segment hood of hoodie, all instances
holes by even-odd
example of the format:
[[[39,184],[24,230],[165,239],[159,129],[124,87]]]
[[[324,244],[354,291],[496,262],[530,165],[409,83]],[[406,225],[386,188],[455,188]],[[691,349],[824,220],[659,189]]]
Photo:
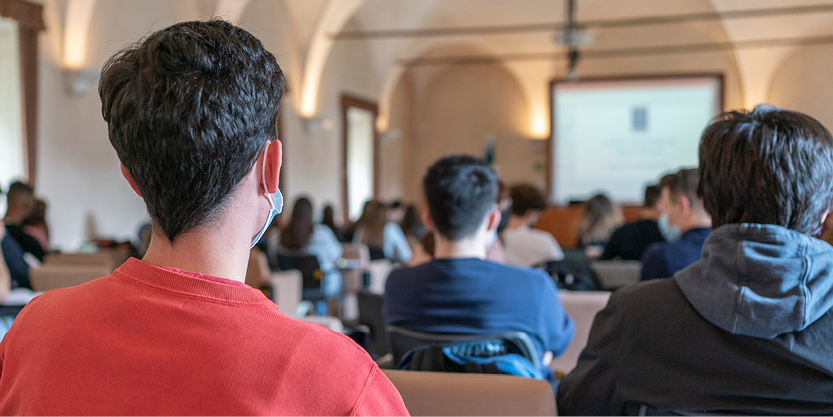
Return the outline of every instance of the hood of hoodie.
[[[833,247],[825,242],[780,226],[756,224],[730,224],[714,230],[704,243],[701,260],[674,275],[674,279],[690,303],[702,316],[715,325],[731,333],[770,340],[781,334],[803,330],[833,307]]]

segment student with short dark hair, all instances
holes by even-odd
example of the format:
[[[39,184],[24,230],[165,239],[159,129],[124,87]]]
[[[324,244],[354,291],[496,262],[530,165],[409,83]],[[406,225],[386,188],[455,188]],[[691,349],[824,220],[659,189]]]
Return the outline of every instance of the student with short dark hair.
[[[624,260],[641,260],[646,250],[651,244],[665,241],[659,229],[657,221],[660,215],[660,205],[661,189],[655,185],[651,185],[645,188],[644,204],[640,214],[640,220],[622,226],[613,233],[600,259],[605,260],[619,259]]]
[[[613,292],[607,305],[595,318],[587,344],[575,369],[560,382],[557,395],[559,415],[569,415],[770,414],[833,414],[833,309],[833,247],[813,237],[819,230],[833,203],[833,137],[816,119],[795,112],[760,106],[750,112],[726,112],[714,120],[701,137],[698,192],[716,227],[703,245],[702,258],[673,277],[633,285]]]
[[[542,192],[536,187],[531,184],[518,184],[511,187],[511,216],[508,223],[501,236],[504,246],[506,263],[519,266],[534,266],[545,262],[564,259],[564,253],[555,238],[548,232],[531,228],[537,223],[540,216],[547,207],[547,202]]]
[[[528,334],[542,356],[547,352],[560,356],[573,338],[574,323],[562,307],[553,280],[542,271],[498,264],[485,260],[487,249],[495,238],[500,215],[496,202],[497,176],[484,161],[468,156],[448,156],[430,167],[423,181],[429,211],[423,220],[434,229],[434,260],[415,267],[398,269],[392,272],[386,283],[385,302],[386,323],[415,331],[437,333],[482,334],[512,331],[521,331]]]
[[[347,337],[318,325],[288,318],[263,293],[244,284],[250,251],[283,205],[278,185],[283,152],[275,129],[285,80],[275,59],[252,34],[221,20],[177,23],[121,50],[104,65],[99,84],[103,115],[126,180],[143,199],[152,219],[152,239],[143,260],[131,258],[110,276],[74,287],[54,290],[36,298],[21,312],[0,345],[0,413],[7,415],[372,415],[408,414],[398,393],[365,351]]]
[[[19,244],[23,251],[31,254],[40,261],[42,261],[46,253],[45,249],[35,237],[31,236],[24,231],[24,222],[31,214],[36,207],[36,200],[34,190],[31,186],[17,180],[10,185],[7,195],[7,211],[4,220],[9,235]]]
[[[655,243],[648,248],[642,258],[641,281],[671,277],[676,273],[700,259],[702,247],[712,230],[712,221],[697,193],[699,178],[698,169],[684,169],[674,174],[663,177],[660,183],[662,212],[657,225],[667,241]]]

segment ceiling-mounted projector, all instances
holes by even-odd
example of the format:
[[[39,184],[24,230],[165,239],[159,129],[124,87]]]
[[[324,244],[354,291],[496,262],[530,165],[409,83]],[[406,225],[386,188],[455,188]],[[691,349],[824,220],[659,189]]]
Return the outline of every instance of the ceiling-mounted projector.
[[[554,38],[554,43],[567,47],[585,47],[593,45],[594,41],[594,36],[584,28],[576,28],[571,30],[564,30],[557,32]]]

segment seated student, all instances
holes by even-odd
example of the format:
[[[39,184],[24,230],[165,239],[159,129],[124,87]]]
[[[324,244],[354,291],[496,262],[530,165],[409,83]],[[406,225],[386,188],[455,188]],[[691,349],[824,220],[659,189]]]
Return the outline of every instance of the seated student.
[[[653,244],[646,251],[642,260],[641,281],[672,277],[674,274],[700,259],[702,247],[711,230],[712,221],[697,193],[698,181],[698,169],[684,169],[675,174],[664,177],[660,182],[663,211],[658,224],[667,241]]]
[[[544,262],[564,259],[564,254],[555,238],[548,232],[530,228],[536,224],[540,215],[547,207],[546,198],[536,187],[530,184],[519,184],[512,187],[510,193],[512,201],[511,209],[512,215],[502,234],[502,241],[504,245],[506,263],[511,265],[524,266],[534,266]]]
[[[560,382],[557,395],[559,415],[615,415],[643,411],[642,415],[684,414],[833,414],[833,331],[833,246],[812,237],[819,231],[833,199],[833,137],[818,121],[799,113],[761,106],[750,112],[728,112],[718,117],[704,132],[700,146],[700,185],[698,191],[716,226],[703,248],[703,258],[673,277],[629,286],[613,293],[605,309],[597,314],[588,341],[575,369]]]
[[[362,243],[368,246],[372,260],[383,259],[389,259],[393,261],[406,263],[410,261],[412,254],[410,245],[400,226],[396,223],[389,221],[389,215],[387,206],[378,202],[373,202],[365,206],[366,217],[363,213],[364,222],[357,227],[353,239],[354,243]]]
[[[280,244],[277,253],[294,256],[303,255],[313,255],[317,258],[320,270],[324,272],[322,280],[321,290],[325,296],[335,296],[341,289],[342,278],[337,266],[337,262],[343,254],[343,249],[341,244],[328,226],[313,223],[313,208],[309,199],[302,197],[297,199],[293,208],[289,222],[280,234]]]
[[[584,248],[589,257],[597,257],[601,255],[604,247],[607,243],[614,231],[624,223],[623,216],[620,207],[612,202],[605,194],[597,194],[583,204],[583,213],[577,229],[576,237],[580,247]]]
[[[503,265],[484,260],[489,246],[494,239],[500,216],[495,200],[497,191],[497,176],[485,162],[469,156],[451,156],[442,159],[430,167],[424,179],[424,190],[430,213],[425,220],[426,224],[433,224],[435,245],[434,260],[418,266],[393,270],[386,283],[385,300],[385,319],[388,324],[415,331],[436,333],[483,334],[513,331],[521,331],[528,334],[542,356],[547,352],[560,356],[573,338],[574,323],[562,307],[553,280],[542,271]]]
[[[44,250],[48,251],[50,247],[49,242],[49,229],[46,220],[46,214],[47,206],[45,201],[41,199],[35,199],[33,208],[27,217],[22,221],[24,233],[35,238]]]
[[[50,291],[34,299],[20,314],[0,345],[0,413],[7,415],[299,415],[408,414],[397,391],[364,350],[344,335],[285,316],[263,293],[244,284],[250,250],[283,204],[278,185],[283,152],[275,129],[284,80],[274,56],[251,34],[222,20],[183,22],[161,30],[119,52],[104,65],[99,85],[103,113],[126,180],[144,200],[154,225],[150,246],[143,260],[131,258],[111,275],[79,286]]]
[[[405,236],[411,243],[415,243],[421,239],[428,231],[424,224],[422,222],[416,206],[411,204],[406,207],[402,220],[399,224]]]
[[[333,207],[330,205],[326,205],[322,212],[322,219],[321,224],[322,224],[330,228],[333,233],[340,242],[344,242],[346,232],[343,227],[336,225],[335,218],[335,213]]]
[[[29,253],[35,257],[38,261],[42,261],[46,253],[45,248],[41,246],[37,239],[24,232],[24,227],[23,222],[31,213],[35,207],[36,201],[32,187],[21,182],[15,182],[10,185],[7,195],[7,211],[4,220],[8,234],[15,240],[25,253]]]
[[[0,302],[6,299],[12,287],[12,282],[10,270],[4,259],[4,254],[3,245],[0,245]],[[0,221],[0,239],[5,239],[6,235],[6,231],[4,227],[2,227],[2,221]]]
[[[644,204],[640,214],[640,220],[622,226],[613,233],[600,259],[605,260],[617,259],[628,260],[641,260],[646,250],[651,244],[665,241],[659,229],[657,222],[661,212],[661,190],[657,185],[646,186]]]

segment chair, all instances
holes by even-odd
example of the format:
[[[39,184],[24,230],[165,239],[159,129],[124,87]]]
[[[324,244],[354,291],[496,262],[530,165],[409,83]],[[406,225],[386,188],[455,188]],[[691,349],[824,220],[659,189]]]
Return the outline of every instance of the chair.
[[[382,260],[386,258],[386,257],[383,250],[379,248],[369,248],[369,252],[370,260],[373,261]]]
[[[360,291],[358,295],[359,319],[359,324],[367,326],[370,331],[370,340],[367,345],[368,352],[379,357],[383,356],[391,352],[390,342],[388,332],[385,325],[383,310],[384,299],[382,295],[377,294],[366,291]]]
[[[302,300],[302,282],[303,278],[301,272],[297,270],[291,270],[287,271],[280,271],[272,273],[270,280],[272,290],[271,297],[282,313],[293,318],[297,316],[298,307]]]
[[[455,348],[465,351],[466,355],[488,357],[511,353],[517,354],[523,357],[540,369],[541,361],[537,349],[527,334],[520,332],[508,332],[492,334],[450,334],[428,333],[407,330],[397,326],[387,326],[394,362],[399,364],[406,355],[422,349],[427,349],[432,345],[455,346]]]
[[[254,247],[251,251],[245,279],[245,283],[253,288],[262,290],[270,285],[271,275],[266,254],[260,248]]]
[[[392,263],[388,260],[379,260],[377,261],[371,261],[368,269],[369,275],[369,282],[367,286],[367,290],[378,294],[384,294],[386,281],[388,277],[393,269]]]
[[[590,267],[598,278],[602,290],[612,291],[628,285],[634,284],[640,282],[641,262],[637,261],[609,260],[607,261],[594,261],[590,263]]]
[[[343,251],[342,256],[345,262],[339,265],[340,268],[345,269],[364,269],[368,267],[371,261],[369,249],[368,249],[367,245],[363,244],[343,243],[342,246]]]
[[[89,266],[77,265],[65,265],[45,264],[37,268],[30,268],[29,273],[29,277],[33,291],[40,292],[58,288],[70,287],[82,284],[93,280],[99,278],[111,275],[113,271],[109,265],[93,265]]]
[[[44,265],[82,266],[90,267],[95,266],[103,266],[109,268],[111,273],[114,270],[117,264],[114,258],[113,252],[109,251],[102,251],[94,253],[59,253],[47,254],[44,258]]]
[[[401,395],[404,403],[411,415],[428,416],[496,416],[515,415],[538,416],[556,416],[555,397],[551,385],[545,381],[506,375],[426,372],[382,370],[394,385]]]
[[[606,306],[611,293],[606,291],[559,291],[559,297],[564,308],[574,321],[575,325],[575,331],[573,340],[565,352],[557,358],[553,359],[549,366],[553,369],[567,373],[575,368],[579,356],[587,343],[591,326],[596,315],[600,311]]]
[[[345,293],[343,312],[343,318],[346,320],[354,320],[358,319],[358,308],[357,293],[365,287],[365,275],[370,263],[369,251],[366,245],[362,244],[352,244],[342,243],[343,253],[342,258],[339,262],[338,265],[342,275],[342,286]]]
[[[313,255],[305,255],[293,256],[282,254],[277,254],[278,268],[283,271],[292,270],[300,270],[302,277],[303,299],[312,301],[325,300],[321,289],[321,280],[323,276],[317,257]]]

